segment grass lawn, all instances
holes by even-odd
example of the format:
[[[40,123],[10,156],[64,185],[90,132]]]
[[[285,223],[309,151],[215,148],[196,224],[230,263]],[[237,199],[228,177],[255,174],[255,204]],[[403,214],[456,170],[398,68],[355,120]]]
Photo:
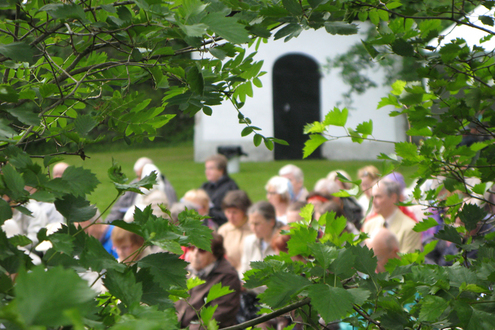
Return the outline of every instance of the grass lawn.
[[[145,156],[151,158],[164,175],[170,180],[180,198],[187,190],[199,187],[205,180],[203,163],[195,163],[193,157],[194,153],[192,144],[163,148],[123,151],[89,153],[90,158],[84,161],[79,158],[68,157],[64,160],[70,164],[90,169],[97,176],[101,183],[89,198],[103,212],[116,196],[116,191],[106,173],[112,162],[112,158],[118,162],[124,172],[130,179],[134,179],[133,165],[138,158]],[[305,175],[305,185],[310,191],[318,179],[325,177],[331,170],[342,169],[348,172],[352,177],[356,179],[358,169],[366,165],[373,164],[380,169],[383,162],[375,161],[340,161],[318,160],[298,160],[296,161],[247,162],[241,163],[240,172],[230,175],[238,183],[239,187],[248,193],[253,202],[266,198],[264,187],[269,178],[277,174],[279,169],[288,163],[292,163],[300,167]],[[411,176],[415,169],[406,168],[401,171],[405,175],[408,185],[412,180]]]

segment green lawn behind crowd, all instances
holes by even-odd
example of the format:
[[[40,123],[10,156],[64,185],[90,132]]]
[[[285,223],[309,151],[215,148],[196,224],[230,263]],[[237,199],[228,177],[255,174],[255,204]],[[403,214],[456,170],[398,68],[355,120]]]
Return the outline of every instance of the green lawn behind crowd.
[[[194,162],[194,151],[191,143],[180,146],[138,150],[107,152],[97,152],[89,154],[90,158],[83,160],[75,157],[66,157],[65,161],[70,164],[90,169],[97,177],[101,183],[90,197],[90,201],[95,204],[103,212],[114,199],[117,192],[107,175],[107,170],[112,166],[112,157],[121,166],[123,171],[130,179],[134,179],[133,165],[138,158],[145,156],[151,158],[164,175],[170,180],[180,199],[188,189],[199,188],[205,180],[204,171],[204,164]],[[345,170],[355,179],[357,175],[357,170],[366,165],[373,164],[382,170],[384,163],[377,161],[340,161],[318,160],[298,160],[294,161],[242,162],[239,173],[232,174],[231,177],[238,183],[239,187],[248,193],[253,202],[266,199],[264,187],[269,178],[277,174],[279,169],[283,166],[290,163],[297,165],[303,170],[305,177],[305,186],[311,191],[317,180],[325,176],[332,170],[341,169]],[[415,169],[404,168],[400,170],[405,176],[408,184],[414,180],[411,176]]]

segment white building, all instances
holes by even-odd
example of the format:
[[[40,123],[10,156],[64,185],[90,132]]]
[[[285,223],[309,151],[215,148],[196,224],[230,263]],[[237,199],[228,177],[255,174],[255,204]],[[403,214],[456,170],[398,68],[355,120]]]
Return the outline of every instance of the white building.
[[[361,23],[360,27],[361,35],[347,36],[331,35],[324,29],[305,31],[297,38],[285,43],[282,39],[261,44],[254,60],[264,60],[262,70],[267,72],[261,79],[263,87],[254,89],[254,98],[248,98],[241,112],[252,120],[254,126],[260,127],[264,135],[284,139],[293,145],[292,150],[285,150],[277,144],[274,151],[269,151],[262,143],[258,148],[253,145],[252,135],[241,138],[241,131],[245,126],[238,124],[237,113],[233,106],[227,102],[214,108],[211,118],[199,112],[195,119],[195,161],[202,162],[207,156],[217,153],[217,147],[223,145],[239,145],[249,155],[241,159],[249,161],[268,161],[276,159],[301,159],[303,145],[308,136],[301,134],[305,123],[323,119],[326,113],[343,101],[342,95],[350,88],[342,82],[337,69],[327,73],[320,70],[320,66],[327,63],[327,59],[346,52],[349,48],[363,39],[367,26]],[[380,73],[370,73],[379,86],[355,97],[352,105],[355,110],[350,110],[346,127],[354,128],[363,121],[373,120],[373,137],[378,140],[384,140],[396,142],[405,140],[406,123],[402,116],[390,118],[388,114],[394,108],[386,107],[377,110],[377,105],[381,98],[388,95],[389,88],[382,87],[383,77]],[[369,141],[365,141],[361,144],[353,143],[348,137],[325,143],[321,149],[321,156],[330,159],[354,159],[371,160],[381,153],[390,153],[394,151],[394,144]],[[343,130],[334,128],[330,131],[334,135],[344,135]],[[255,50],[248,49],[247,54]]]

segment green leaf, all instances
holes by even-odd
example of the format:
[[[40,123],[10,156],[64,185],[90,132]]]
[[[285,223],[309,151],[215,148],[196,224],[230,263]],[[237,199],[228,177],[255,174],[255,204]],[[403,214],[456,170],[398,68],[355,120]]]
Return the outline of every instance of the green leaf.
[[[191,244],[201,249],[205,250],[210,251],[211,247],[212,231],[208,227],[203,225],[200,217],[195,210],[189,210],[180,213],[179,216],[179,223],[177,226],[178,230],[182,233],[182,238]]]
[[[416,232],[422,232],[434,227],[438,225],[438,222],[433,218],[430,217],[426,219],[417,223],[414,227],[413,230]]]
[[[4,84],[0,84],[0,101],[15,103],[19,100],[19,94],[10,85]]]
[[[394,95],[400,96],[404,90],[405,87],[407,83],[404,81],[400,80],[396,80],[392,85],[392,89],[391,93]]]
[[[215,13],[211,13],[204,17],[201,22],[207,24],[213,32],[231,42],[235,44],[244,43],[249,41],[249,34],[247,30],[232,17],[227,17],[223,14],[219,12]]]
[[[376,9],[369,11],[369,17],[372,24],[377,25],[379,24],[380,20],[378,13]]]
[[[0,44],[0,54],[1,54],[15,61],[24,62],[32,62],[34,54],[32,47],[27,44],[23,42],[15,42],[8,44]]]
[[[308,0],[309,5],[314,9],[318,7],[320,5],[324,4],[328,2],[328,0]]]
[[[23,270],[20,271],[16,281],[15,291],[16,291],[15,305],[21,319],[27,326],[35,326],[58,327],[72,324],[64,312],[76,308],[84,317],[92,308],[95,292],[90,289],[86,281],[80,278],[78,274],[72,269],[64,269],[60,267],[53,268],[46,270],[44,265],[33,268],[29,273]]]
[[[398,2],[391,2],[386,4],[386,7],[391,10],[392,9],[398,8],[398,7],[402,6],[402,3]]]
[[[203,113],[208,116],[211,116],[213,111],[212,108],[208,107],[209,106],[204,106],[203,109]]]
[[[306,256],[310,255],[311,251],[309,247],[309,243],[315,242],[317,237],[318,233],[315,229],[306,227],[300,227],[296,229],[291,229],[290,234],[291,237],[287,244],[289,251],[288,255],[292,256],[301,255]]]
[[[352,288],[347,290],[353,297],[353,300],[354,304],[359,305],[360,305],[364,304],[371,294],[371,292],[367,290],[359,288]]]
[[[7,111],[16,118],[23,123],[29,125],[39,125],[41,120],[41,119],[38,114],[34,112],[29,109],[21,107],[15,107],[17,108],[8,109]]]
[[[356,262],[354,266],[356,270],[369,275],[374,275],[377,265],[377,260],[374,256],[373,252],[366,247],[362,247],[358,245],[356,246],[348,247],[352,252],[355,257]]]
[[[259,134],[256,133],[253,137],[253,142],[256,147],[258,147],[261,143],[263,139],[263,136]]]
[[[279,308],[289,303],[292,297],[311,284],[309,280],[299,275],[290,273],[275,273],[270,278],[267,285],[267,289],[263,293],[259,295],[261,301],[273,308]]]
[[[308,289],[308,295],[311,299],[312,304],[324,320],[328,323],[341,319],[347,315],[352,309],[354,297],[344,289],[336,287],[331,287],[324,284],[313,284]]]
[[[456,229],[450,226],[446,226],[436,234],[435,235],[436,238],[452,242],[458,245],[462,244],[462,238],[456,230]]]
[[[155,172],[152,172],[150,175],[143,178],[137,182],[132,182],[128,184],[125,184],[114,182],[116,189],[120,192],[126,191],[130,191],[138,193],[142,193],[140,189],[138,188],[143,187],[147,189],[151,189],[156,182],[157,177]]]
[[[291,23],[285,26],[281,29],[276,32],[274,36],[274,40],[277,40],[290,35],[297,34],[301,31],[301,27],[299,24],[293,23]]]
[[[227,52],[218,47],[212,47],[208,49],[210,50],[209,51],[212,55],[221,60],[224,60],[227,54]]]
[[[10,205],[5,200],[0,198],[0,225],[2,225],[5,221],[6,220],[11,219],[13,214]]]
[[[264,143],[267,149],[271,151],[272,149],[273,151],[274,146],[272,141],[266,138],[264,139]]]
[[[244,137],[252,133],[253,132],[253,128],[250,126],[248,126],[244,128],[241,133],[241,136]]]
[[[358,33],[358,28],[356,24],[351,24],[343,22],[335,21],[326,21],[324,24],[325,28],[327,32],[333,35],[353,35]]]
[[[191,289],[200,285],[204,283],[206,283],[206,281],[201,279],[198,277],[191,277],[187,279],[187,290],[191,290]]]
[[[80,236],[84,237],[83,245],[84,247],[82,252],[80,256],[80,261],[83,266],[87,268],[97,272],[101,272],[105,270],[115,270],[121,273],[123,273],[126,268],[124,264],[120,263],[111,255],[105,249],[99,240],[92,236],[88,236],[78,235],[76,239]]]
[[[337,276],[345,276],[346,278],[352,276],[355,272],[353,266],[356,258],[351,249],[341,249],[337,258],[332,263],[330,266],[330,270]]]
[[[18,172],[9,164],[2,167],[3,177],[6,185],[10,190],[11,194],[9,195],[15,200],[24,197],[28,193],[24,189],[25,184],[24,180]]]
[[[177,286],[181,288],[186,288],[186,280],[185,280],[187,272],[186,268],[187,264],[185,261],[179,259],[180,256],[166,253],[156,253],[147,256],[144,258],[138,261],[138,266],[144,268],[150,268],[150,273],[154,276],[154,280],[159,283],[164,290],[170,290],[173,286]]]
[[[48,84],[44,84],[39,87],[39,91],[42,97],[42,98],[46,98],[58,92],[59,92],[58,86],[54,84],[50,84],[46,83]]]
[[[339,254],[336,248],[324,245],[324,244],[313,242],[308,244],[311,251],[311,255],[313,255],[318,263],[320,264],[323,269],[327,269],[330,264],[337,258]]]
[[[393,52],[401,56],[409,57],[413,57],[415,53],[414,52],[414,48],[411,43],[403,39],[399,38],[392,43],[392,48]]]
[[[69,166],[64,172],[62,176],[62,180],[66,183],[71,192],[76,196],[83,196],[92,192],[93,192],[97,185],[100,183],[96,177],[90,170],[84,169],[81,167]]]
[[[399,156],[405,159],[412,160],[418,159],[418,152],[417,147],[415,144],[408,142],[400,142],[395,144],[395,150],[398,156]]]
[[[431,130],[427,127],[420,128],[420,129],[412,127],[412,128],[407,131],[406,134],[410,136],[432,136],[433,134]]]
[[[344,108],[341,110],[336,107],[334,107],[334,109],[328,113],[327,114],[323,122],[323,125],[328,126],[330,125],[344,127],[346,124],[348,116],[348,109]]]
[[[95,216],[97,210],[95,206],[90,204],[85,198],[81,196],[65,195],[64,197],[56,200],[55,203],[56,209],[66,218],[68,222],[80,222],[88,220]]]
[[[121,166],[119,166],[117,162],[112,158],[112,167],[109,168],[107,172],[108,176],[112,182],[116,183],[123,184],[128,181],[127,177],[122,171]]]
[[[311,220],[313,215],[314,209],[314,205],[310,203],[308,203],[301,209],[300,213],[301,217],[307,221],[309,223]]]
[[[425,322],[433,322],[437,321],[442,314],[449,305],[449,302],[442,298],[438,296],[434,296],[428,295],[422,301],[421,308],[419,316],[419,320]]]
[[[57,4],[51,3],[53,4],[48,4],[40,8],[39,11],[45,11],[51,16],[56,19],[67,19],[71,18],[74,19],[85,20],[85,15],[84,11],[82,7],[76,4]]]
[[[364,122],[358,125],[356,129],[356,133],[357,132],[364,135],[362,136],[365,137],[372,134],[373,132],[373,124],[372,120],[367,121],[369,122]]]
[[[48,236],[49,241],[51,242],[55,251],[69,255],[73,252],[74,248],[74,237],[68,234],[60,233],[55,233],[53,234]]]
[[[184,25],[180,25],[182,30],[185,32],[188,37],[202,37],[205,32],[207,28],[207,24],[199,23],[201,24]]]
[[[375,58],[379,53],[371,44],[363,40],[361,40],[362,43],[369,55],[373,58]]]
[[[213,301],[218,298],[222,297],[234,291],[227,286],[222,286],[222,284],[221,283],[217,283],[211,287],[205,300],[205,304],[207,304]]]
[[[27,236],[21,235],[16,235],[14,236],[9,238],[9,243],[15,246],[22,246],[20,247],[26,246],[33,243]]]
[[[201,310],[200,315],[201,319],[203,323],[208,324],[213,320],[213,316],[215,312],[218,307],[218,305],[212,305],[205,307]],[[207,329],[210,330],[209,326]]]
[[[140,302],[143,293],[142,288],[142,284],[137,282],[134,274],[131,268],[127,268],[125,272],[121,273],[114,270],[110,270],[106,272],[103,282],[110,293],[119,299],[128,307]]]
[[[303,149],[303,158],[307,158],[309,156],[320,146],[325,142],[327,142],[327,139],[321,135],[317,134],[310,134],[310,139],[305,142],[305,145]]]
[[[77,133],[82,136],[86,136],[90,131],[98,125],[98,122],[90,115],[79,115],[74,121],[74,127]]]
[[[10,122],[6,119],[4,118],[0,118],[0,136],[1,136],[5,138],[10,138],[17,134],[16,131],[9,127]]]
[[[479,222],[485,218],[487,214],[485,211],[475,204],[466,203],[461,211],[458,215],[460,219],[464,224],[467,230],[470,231],[477,228]]]
[[[186,79],[190,87],[192,92],[196,94],[203,95],[204,91],[204,79],[202,74],[198,68],[197,66],[191,66],[186,69]]]
[[[302,8],[300,3],[296,0],[282,0],[282,3],[285,8],[290,14],[294,16],[298,16],[302,15]]]
[[[494,26],[494,18],[490,16],[482,15],[481,16],[480,14],[479,19],[484,25],[493,26]]]

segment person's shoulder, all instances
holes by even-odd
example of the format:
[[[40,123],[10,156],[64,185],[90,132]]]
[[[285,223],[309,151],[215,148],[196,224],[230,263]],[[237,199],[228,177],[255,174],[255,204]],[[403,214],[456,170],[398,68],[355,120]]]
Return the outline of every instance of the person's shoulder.
[[[252,245],[256,242],[257,238],[255,234],[253,234],[255,233],[251,234],[247,236],[246,237],[244,241],[244,244],[247,245]]]
[[[400,218],[404,226],[412,228],[416,225],[416,221],[407,215],[405,214],[399,209],[397,213],[396,217]]]
[[[223,236],[234,229],[234,227],[230,222],[226,222],[218,228],[218,234],[222,236]]]

